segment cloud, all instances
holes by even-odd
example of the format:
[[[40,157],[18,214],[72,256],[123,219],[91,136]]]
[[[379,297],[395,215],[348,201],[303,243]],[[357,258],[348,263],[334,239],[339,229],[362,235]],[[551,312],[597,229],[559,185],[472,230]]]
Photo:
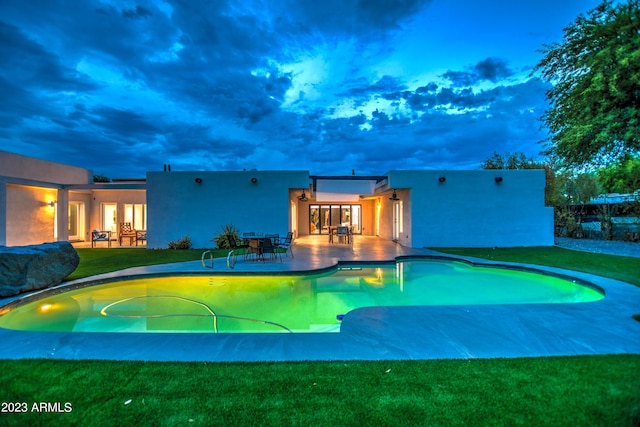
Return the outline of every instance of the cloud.
[[[509,69],[506,61],[502,59],[489,57],[483,60],[463,71],[449,71],[443,74],[443,77],[451,81],[456,86],[471,86],[484,80],[493,82],[510,77],[515,73]]]
[[[507,60],[490,54],[473,65],[417,75],[406,75],[401,64],[392,64],[390,53],[401,48],[398,36],[432,6],[429,0],[358,0],[212,1],[35,1],[6,1],[0,8],[0,143],[27,154],[37,151],[46,159],[92,168],[108,176],[137,176],[171,162],[173,169],[307,169],[320,174],[348,174],[353,169],[363,174],[380,174],[391,168],[448,168],[475,167],[494,152],[523,151],[532,156],[536,141],[542,139],[537,120],[544,108],[545,85],[536,79],[522,80],[509,68]],[[432,21],[416,21],[414,26],[433,25]],[[406,65],[416,56],[405,57]]]
[[[409,19],[432,1],[430,0],[328,0],[321,1],[311,0],[291,0],[286,3],[286,11],[291,20],[300,22],[300,28],[310,31],[318,31],[322,33],[371,37],[384,37],[385,32],[399,28],[401,22]]]

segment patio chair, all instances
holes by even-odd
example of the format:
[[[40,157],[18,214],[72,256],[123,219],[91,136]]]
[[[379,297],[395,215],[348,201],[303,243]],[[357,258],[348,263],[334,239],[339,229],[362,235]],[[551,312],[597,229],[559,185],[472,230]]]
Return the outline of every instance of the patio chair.
[[[139,242],[140,241],[144,241],[146,244],[147,236],[147,231],[145,230],[136,230],[136,237],[135,242],[137,247]]]
[[[350,239],[349,232],[349,228],[345,226],[338,226],[336,229],[336,233],[335,237],[337,237],[339,242],[344,243],[349,243],[349,237]]]
[[[92,248],[94,248],[97,243],[98,242],[102,241],[106,241],[108,243],[108,247],[111,247],[111,231],[109,230],[104,230],[104,231],[95,229],[97,230],[92,230],[91,236]]]
[[[272,242],[276,247],[279,243],[279,239],[280,241],[279,234],[266,234],[264,235],[265,239],[267,237],[271,239]]]
[[[292,250],[293,236],[293,232],[288,232],[286,237],[276,245],[276,248],[280,249],[284,249],[284,254],[286,255],[288,250],[291,254],[292,258],[294,257],[293,254]]]
[[[246,258],[247,254],[247,250],[249,246],[248,244],[238,242],[235,237],[235,236],[231,234],[227,234],[226,239],[229,245],[229,249],[236,251],[240,249],[244,250],[244,257]]]
[[[249,241],[249,239],[255,236],[255,232],[243,232],[242,236],[243,244],[248,245]]]
[[[249,242],[246,253],[245,254],[245,258],[249,257],[249,256],[253,255],[258,258],[262,258],[262,246],[260,240],[256,239],[250,239]]]
[[[261,249],[262,257],[263,261],[264,259],[265,254],[270,254],[271,259],[272,258],[276,258],[278,257],[278,253],[276,252],[275,247],[270,237],[265,237],[263,241],[262,242]]]
[[[130,222],[120,223],[120,229],[118,237],[119,241],[119,245],[122,246],[122,241],[125,237],[129,239],[129,246],[131,246],[136,238],[136,231],[132,227]]]

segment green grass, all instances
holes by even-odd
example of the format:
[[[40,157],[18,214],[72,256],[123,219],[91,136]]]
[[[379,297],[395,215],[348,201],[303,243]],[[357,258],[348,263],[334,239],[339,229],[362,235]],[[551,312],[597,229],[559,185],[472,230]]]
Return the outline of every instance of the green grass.
[[[27,402],[29,408],[36,402],[70,402],[72,411],[68,413],[51,413],[1,414],[0,423],[7,425],[86,425],[96,426],[119,425],[303,425],[326,426],[349,425],[419,425],[442,426],[506,425],[583,426],[638,426],[640,418],[640,355],[599,356],[472,360],[284,363],[162,363],[34,360],[0,361],[0,401],[5,402]]]
[[[434,248],[434,250],[455,255],[469,256],[498,261],[502,261],[535,264],[555,267],[584,272],[611,278],[640,286],[640,258],[617,256],[576,251],[555,247],[521,247],[517,248]]]
[[[0,402],[27,402],[30,410],[34,402],[69,402],[73,410],[69,413],[0,414],[0,425],[205,425],[429,425],[433,426],[494,425],[639,426],[640,419],[640,354],[591,356],[468,360],[272,363],[169,363],[37,360],[0,361]],[[639,259],[582,253],[555,248],[514,248],[510,249],[446,249],[448,253],[508,261],[556,266],[610,277],[640,286]],[[201,250],[79,249],[81,264],[68,280],[135,266],[200,259]]]
[[[101,248],[78,248],[76,250],[80,257],[80,263],[77,269],[64,280],[73,280],[99,274],[120,270],[125,268],[169,263],[200,260],[203,250],[199,249],[181,250],[148,250],[140,248],[119,248],[115,249]],[[222,249],[212,250],[214,257],[227,256],[228,250]]]

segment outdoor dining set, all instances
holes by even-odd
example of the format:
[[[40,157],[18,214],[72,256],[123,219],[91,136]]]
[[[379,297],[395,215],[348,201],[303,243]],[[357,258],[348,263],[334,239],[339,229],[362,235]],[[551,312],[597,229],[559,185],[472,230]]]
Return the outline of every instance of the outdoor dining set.
[[[279,234],[265,234],[261,235],[253,232],[244,232],[239,242],[234,235],[228,234],[227,239],[230,249],[234,250],[243,250],[243,255],[244,259],[249,259],[265,261],[268,256],[271,259],[281,259],[283,253],[286,256],[288,252],[293,258],[293,253],[291,247],[293,240],[293,233],[289,231],[285,237],[280,237]]]

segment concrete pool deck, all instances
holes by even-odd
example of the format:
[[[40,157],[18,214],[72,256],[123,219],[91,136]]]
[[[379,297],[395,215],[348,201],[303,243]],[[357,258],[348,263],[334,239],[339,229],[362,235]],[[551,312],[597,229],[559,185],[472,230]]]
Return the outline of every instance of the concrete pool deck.
[[[594,284],[605,290],[606,297],[596,302],[565,304],[492,305],[393,307],[372,307],[357,309],[348,313],[343,320],[340,333],[272,334],[136,333],[29,332],[0,329],[0,358],[9,359],[34,358],[173,361],[286,361],[317,360],[387,360],[516,357],[640,353],[640,323],[630,317],[640,312],[640,288],[629,284],[588,274],[547,267],[529,266],[541,270],[571,276]],[[299,238],[293,248],[294,256],[266,262],[238,260],[233,271],[228,268],[225,259],[215,259],[213,270],[204,268],[200,261],[128,269],[95,277],[90,279],[157,274],[168,272],[224,273],[293,272],[328,268],[340,261],[380,261],[408,255],[439,256],[445,255],[431,250],[406,248],[378,238],[357,236],[353,245],[331,245],[322,237]],[[488,261],[462,257],[478,264],[492,264]],[[521,267],[525,264],[509,264]]]

